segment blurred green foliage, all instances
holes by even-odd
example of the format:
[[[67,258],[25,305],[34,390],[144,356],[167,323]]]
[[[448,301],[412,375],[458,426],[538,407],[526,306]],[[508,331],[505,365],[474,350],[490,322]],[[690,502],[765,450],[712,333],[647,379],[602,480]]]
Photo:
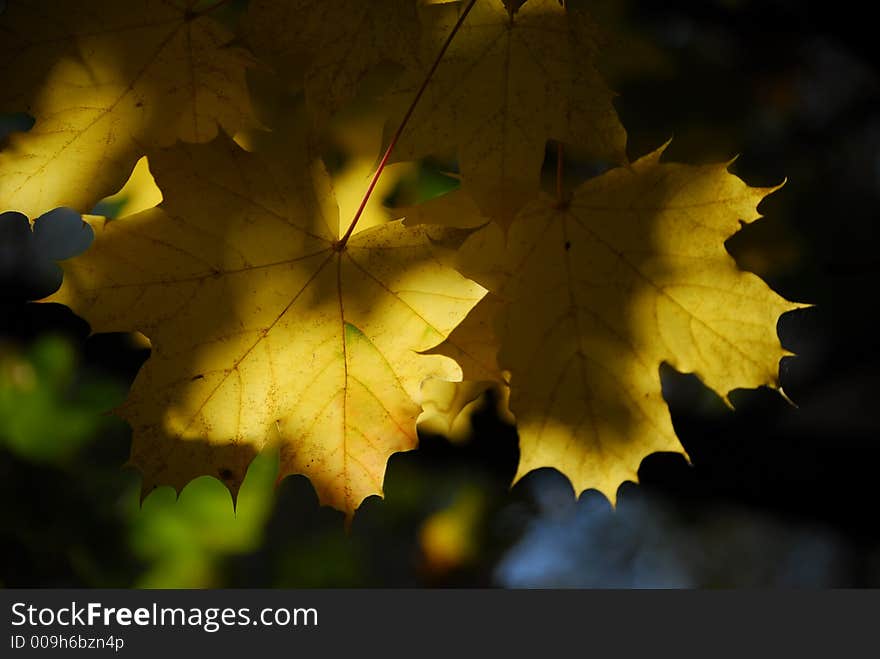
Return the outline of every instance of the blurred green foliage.
[[[136,474],[127,471],[127,483],[118,502],[132,554],[145,566],[129,585],[144,587],[205,587],[217,584],[218,560],[231,553],[252,551],[261,542],[263,526],[269,512],[277,469],[277,457],[265,454],[252,463],[234,511],[229,491],[216,479],[204,477],[190,483],[177,498],[171,487],[156,490],[140,505]],[[61,470],[75,470],[84,452],[113,426],[118,430],[126,424],[107,412],[125,399],[126,386],[114,378],[93,372],[80,364],[77,347],[63,336],[48,335],[37,338],[26,348],[9,343],[0,345],[0,445],[25,462],[50,465]],[[71,562],[86,560],[71,554]],[[84,571],[101,570],[95,564]],[[77,551],[71,543],[70,550],[74,555]]]
[[[21,457],[38,462],[63,462],[95,436],[109,420],[100,413],[124,401],[126,390],[119,382],[77,371],[77,352],[69,341],[57,336],[48,335],[40,338],[24,350],[0,343],[0,443]]]
[[[311,587],[429,583],[463,570],[488,574],[490,566],[478,561],[486,536],[485,522],[506,494],[510,475],[493,478],[489,472],[450,461],[449,451],[463,451],[441,438],[425,438],[425,452],[396,457],[389,468],[386,500],[372,497],[347,532],[340,512],[321,507],[309,482],[303,477],[287,478],[276,491],[278,456],[265,452],[251,464],[235,505],[225,484],[208,475],[192,481],[178,495],[169,487],[158,488],[141,501],[138,474],[119,468],[119,448],[112,436],[128,436],[127,426],[108,411],[123,402],[127,388],[121,380],[84,362],[82,347],[62,335],[45,335],[23,346],[7,342],[0,346],[0,446],[14,456],[18,464],[3,459],[12,476],[33,488],[31,494],[10,477],[4,482],[20,499],[5,521],[5,531],[33,554],[34,570],[45,571],[51,585],[107,586],[153,588],[196,588],[241,585]],[[48,576],[47,564],[62,561],[59,577]]]
[[[193,480],[177,498],[171,488],[161,488],[153,492],[138,510],[137,501],[131,501],[129,539],[132,549],[149,567],[137,578],[135,586],[151,588],[183,588],[220,586],[224,585],[217,575],[221,559],[230,554],[253,551],[262,543],[264,524],[270,511],[277,467],[277,456],[261,455],[252,463],[241,490],[234,511],[228,489],[219,481],[208,476]]]

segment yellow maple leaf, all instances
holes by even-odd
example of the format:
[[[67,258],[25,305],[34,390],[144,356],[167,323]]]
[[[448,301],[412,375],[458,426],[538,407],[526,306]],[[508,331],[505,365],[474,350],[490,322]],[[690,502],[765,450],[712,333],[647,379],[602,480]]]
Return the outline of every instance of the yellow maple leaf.
[[[518,209],[538,190],[547,139],[552,139],[584,146],[590,156],[616,163],[625,162],[625,135],[612,104],[613,95],[594,66],[593,27],[583,12],[566,12],[556,0],[530,0],[514,12],[500,0],[477,0],[430,80],[395,151],[395,159],[415,159],[436,152],[438,146],[457,147],[462,175],[484,214],[508,224]],[[422,48],[389,96],[389,101],[405,109],[431,69],[441,43],[445,41],[468,2],[432,4],[422,9],[424,22]]]
[[[384,0],[380,2],[365,2],[361,0],[291,0],[283,3],[272,0],[251,0],[246,20],[248,39],[254,51],[274,68],[287,82],[304,87],[308,107],[312,117],[321,123],[355,96],[367,77],[383,63],[403,64],[416,54],[420,31],[416,10],[417,0]]]
[[[419,418],[419,428],[425,431],[444,435],[452,441],[462,441],[472,435],[471,414],[479,408],[479,402],[490,389],[494,390],[494,400],[497,416],[512,425],[514,420],[508,408],[508,395],[507,376],[498,365],[497,358],[499,343],[492,324],[494,317],[503,309],[503,300],[489,292],[468,314],[443,343],[428,352],[435,354],[444,354],[456,360],[462,370],[464,381],[458,382],[430,379],[424,382],[422,388],[423,413]],[[461,187],[448,193],[431,199],[421,204],[400,210],[406,216],[405,225],[410,226],[439,223],[456,228],[475,228],[486,221],[470,195]]]
[[[682,451],[661,392],[659,366],[663,361],[684,372],[693,372],[724,398],[736,387],[778,386],[778,362],[786,354],[775,332],[780,314],[802,306],[784,300],[755,275],[740,270],[723,245],[742,225],[758,218],[757,205],[772,189],[750,187],[727,171],[727,165],[694,166],[660,163],[661,149],[628,166],[615,169],[578,187],[569,202],[542,195],[524,208],[506,234],[493,222],[471,236],[460,250],[461,271],[496,293],[485,305],[504,303],[495,311],[492,326],[499,343],[498,367],[510,373],[510,408],[517,420],[521,454],[517,478],[540,467],[555,467],[568,476],[578,491],[595,487],[614,501],[621,481],[636,480],[642,458],[656,451]],[[470,314],[480,319],[488,313],[478,305]],[[453,354],[447,341],[443,352]]]
[[[194,142],[209,141],[221,126],[231,134],[253,122],[244,74],[252,59],[244,50],[231,45],[234,35],[193,2],[177,4],[160,0],[81,0],[59,3],[52,0],[10,1],[0,17],[0,32],[5,36],[0,51],[0,111],[26,111],[37,120],[29,132],[12,134],[7,148],[0,153],[0,204],[33,217],[62,204],[87,213],[97,201],[119,189],[145,148],[168,145],[179,139]]]
[[[493,327],[494,317],[503,310],[503,300],[489,292],[469,313],[444,342],[428,352],[435,354],[444,354],[456,360],[462,370],[464,381],[458,382],[429,379],[422,385],[422,400],[423,412],[419,419],[419,427],[426,431],[444,435],[453,441],[462,441],[472,435],[471,414],[480,408],[479,402],[490,388],[494,393],[495,411],[499,418],[510,424],[516,423],[508,408],[508,375],[498,366],[497,355],[500,346]],[[457,196],[458,191],[444,196]],[[425,206],[433,205],[429,201]]]
[[[465,380],[476,381],[482,380],[500,383],[507,383],[507,376],[498,364],[497,355],[500,345],[493,326],[494,318],[504,309],[504,300],[489,292],[470,312],[464,320],[458,325],[444,342],[432,350],[432,352],[446,355],[456,360],[462,369]]]
[[[254,454],[268,444],[280,444],[280,476],[301,472],[310,478],[322,502],[343,510],[350,516],[366,495],[381,494],[386,461],[392,453],[415,448],[420,382],[429,377],[460,379],[460,369],[449,357],[419,354],[442,342],[485,291],[435,258],[443,236],[424,227],[406,228],[398,221],[355,232],[342,250],[337,247],[350,218],[340,218],[327,175],[318,163],[300,162],[287,141],[277,153],[249,154],[225,137],[204,146],[184,146],[149,154],[150,165],[165,198],[159,208],[111,222],[92,220],[96,242],[86,254],[65,264],[65,284],[52,300],[62,302],[87,319],[95,332],[138,330],[150,339],[153,350],[120,413],[133,427],[132,463],[144,473],[144,491],[165,483],[180,489],[192,478],[207,473],[221,478],[235,493]]]

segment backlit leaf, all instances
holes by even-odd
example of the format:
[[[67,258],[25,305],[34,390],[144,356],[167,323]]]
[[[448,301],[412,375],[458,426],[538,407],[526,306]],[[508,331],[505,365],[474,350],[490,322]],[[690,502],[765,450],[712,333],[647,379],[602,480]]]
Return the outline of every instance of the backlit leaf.
[[[37,120],[29,132],[12,134],[9,144],[0,154],[0,210],[13,209],[34,217],[62,204],[86,213],[102,198],[120,189],[144,149],[181,140],[200,143],[214,138],[220,125],[231,134],[253,123],[244,74],[252,58],[231,43],[234,36],[207,13],[162,0],[73,0],[61,3],[51,0],[9,0],[0,23],[0,111],[26,111]]]
[[[661,150],[579,186],[569,202],[543,195],[524,208],[506,234],[493,223],[471,236],[459,255],[463,271],[505,301],[492,323],[500,345],[497,366],[510,373],[510,408],[517,420],[521,453],[518,477],[540,467],[555,467],[568,476],[578,491],[595,487],[614,500],[621,481],[634,479],[642,458],[656,451],[682,451],[661,392],[659,368],[663,361],[684,372],[693,372],[723,397],[737,387],[778,386],[778,364],[785,354],[775,331],[780,314],[802,306],[783,300],[754,275],[740,270],[723,243],[745,223],[759,218],[756,206],[773,189],[751,188],[726,171],[726,165],[696,166],[660,163]]]
[[[407,228],[397,221],[356,232],[343,251],[334,249],[350,218],[340,219],[326,173],[316,162],[299,161],[289,148],[281,156],[249,154],[224,137],[205,146],[179,147],[149,155],[151,166],[165,199],[159,208],[110,222],[94,219],[95,245],[83,257],[69,262],[63,288],[53,299],[67,304],[90,322],[94,331],[139,331],[151,339],[153,354],[137,377],[129,400],[120,412],[134,428],[132,462],[144,472],[145,490],[166,483],[179,489],[201,473],[217,476],[235,493],[253,456],[268,444],[280,444],[280,476],[301,472],[311,479],[322,501],[350,514],[368,494],[381,494],[385,465],[391,453],[415,448],[420,384],[425,378],[460,379],[460,369],[449,357],[419,354],[442,342],[485,291],[436,259],[437,246],[428,228]]]

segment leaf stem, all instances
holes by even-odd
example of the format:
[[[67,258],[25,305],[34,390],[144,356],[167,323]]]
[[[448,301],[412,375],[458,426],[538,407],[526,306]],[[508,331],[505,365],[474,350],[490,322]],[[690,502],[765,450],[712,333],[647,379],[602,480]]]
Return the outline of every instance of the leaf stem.
[[[450,45],[454,37],[458,32],[467,16],[475,4],[477,0],[470,0],[458,19],[444,43],[392,138],[365,193],[352,221],[345,233],[335,246],[337,251],[342,251],[347,243],[357,224],[399,139],[403,132],[417,105]]]

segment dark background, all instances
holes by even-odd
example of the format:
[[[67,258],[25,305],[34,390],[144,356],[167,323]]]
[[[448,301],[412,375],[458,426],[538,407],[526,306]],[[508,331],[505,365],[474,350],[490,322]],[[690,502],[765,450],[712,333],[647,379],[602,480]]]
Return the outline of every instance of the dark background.
[[[880,417],[876,410],[878,351],[874,310],[880,262],[876,242],[880,196],[880,112],[876,40],[868,10],[844,3],[812,5],[781,0],[672,1],[587,3],[619,36],[609,44],[608,69],[633,158],[674,137],[665,159],[692,162],[727,160],[740,153],[731,170],[753,185],[788,184],[761,204],[765,218],[729,240],[728,247],[743,267],[758,273],[782,296],[816,306],[784,315],[777,326],[781,340],[796,356],[782,360],[780,382],[795,407],[770,390],[736,391],[732,412],[694,378],[663,367],[664,390],[675,426],[693,464],[674,454],[652,454],[641,463],[640,484],[622,485],[616,512],[593,490],[576,499],[567,480],[554,470],[539,470],[509,489],[517,459],[516,431],[497,419],[490,402],[473,419],[474,432],[464,443],[423,435],[419,450],[390,459],[385,498],[367,499],[346,536],[340,513],[319,506],[305,478],[288,477],[272,495],[272,456],[254,464],[235,515],[222,484],[206,477],[191,484],[176,502],[172,491],[160,490],[138,507],[138,475],[119,468],[128,456],[129,429],[104,411],[119,402],[148,352],[126,335],[89,335],[88,326],[62,306],[28,303],[51,292],[52,252],[16,215],[0,217],[0,543],[0,584],[7,586],[570,586],[601,587],[880,586],[880,540],[878,476]],[[572,180],[591,174],[589,166],[570,156],[565,173]],[[6,130],[21,118],[6,116]],[[556,154],[548,152],[548,173]]]

